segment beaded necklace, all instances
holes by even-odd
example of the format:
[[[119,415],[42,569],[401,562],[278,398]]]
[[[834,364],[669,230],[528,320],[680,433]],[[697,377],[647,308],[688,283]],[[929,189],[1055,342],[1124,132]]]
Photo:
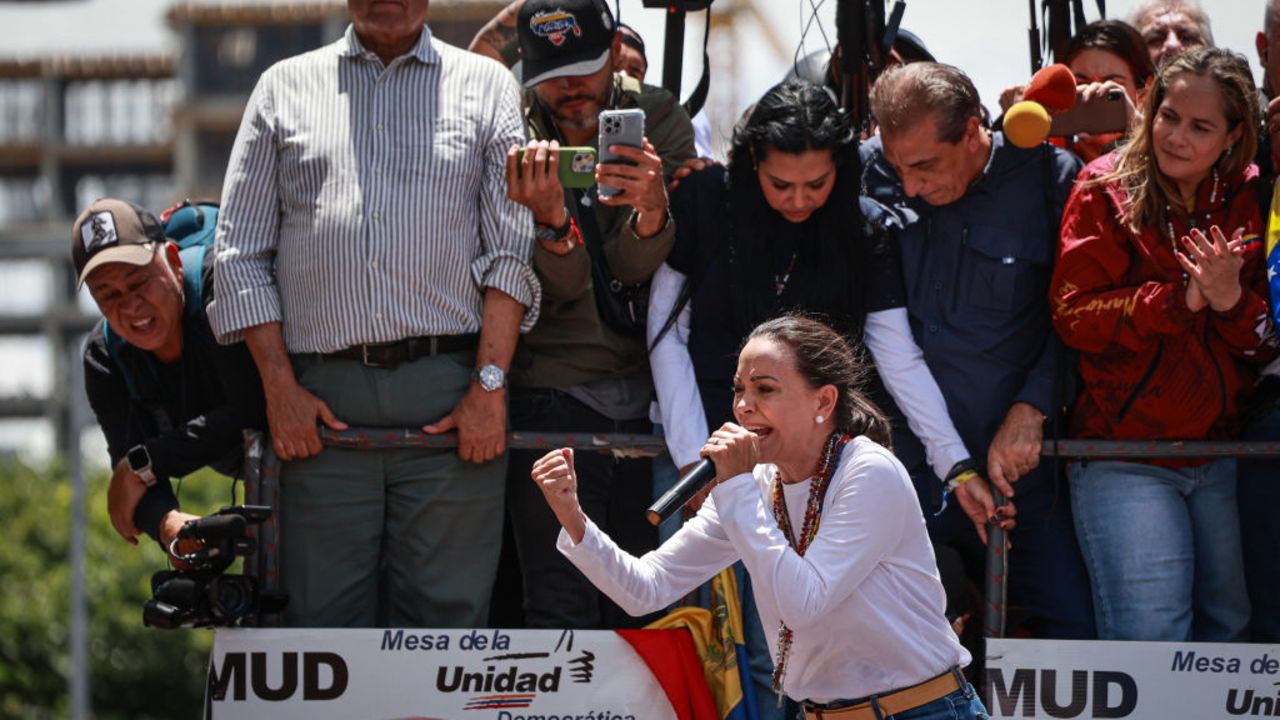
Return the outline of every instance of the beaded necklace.
[[[1166,216],[1166,228],[1171,244],[1175,250],[1179,250],[1178,240],[1172,220],[1172,208],[1166,202],[1165,206]],[[1206,214],[1213,209],[1218,197],[1220,178],[1216,165],[1212,170],[1212,185],[1209,200],[1209,208]],[[1187,205],[1188,222],[1191,229],[1196,229],[1197,225],[1195,210],[1195,199],[1193,198]]]
[[[794,533],[786,506],[780,473],[775,472],[772,503],[774,516],[789,545],[802,557],[818,532],[826,492],[835,469],[838,465],[843,448],[852,438],[849,434],[833,433],[827,441],[821,458],[811,480],[809,496],[799,538]],[[778,631],[778,656],[772,677],[772,688],[777,694],[779,705],[783,696],[782,685],[793,639],[793,631],[780,621]]]

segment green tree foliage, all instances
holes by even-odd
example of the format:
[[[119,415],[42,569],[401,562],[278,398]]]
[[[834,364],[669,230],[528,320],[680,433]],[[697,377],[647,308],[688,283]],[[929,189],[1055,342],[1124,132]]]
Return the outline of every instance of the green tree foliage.
[[[6,527],[0,549],[0,576],[5,584],[0,596],[0,718],[55,718],[69,715],[70,633],[70,586],[69,545],[71,521],[72,489],[64,467],[32,468],[12,460],[0,462],[0,515]],[[142,536],[138,547],[127,544],[112,529],[106,510],[107,473],[98,470],[88,476],[86,584],[90,616],[90,691],[94,717],[100,720],[119,718],[193,718],[200,717],[207,660],[213,636],[208,630],[158,630],[142,625],[142,605],[151,595],[150,576],[165,567],[165,556],[157,544]],[[230,480],[207,471],[187,479],[180,493],[184,509],[201,514],[233,502]]]

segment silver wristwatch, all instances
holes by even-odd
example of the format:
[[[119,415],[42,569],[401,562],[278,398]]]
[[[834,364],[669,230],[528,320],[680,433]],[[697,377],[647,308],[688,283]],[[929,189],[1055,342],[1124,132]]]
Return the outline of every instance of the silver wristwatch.
[[[491,392],[497,390],[506,386],[506,373],[498,366],[494,364],[488,364],[477,368],[473,371],[472,380],[477,381],[483,390]]]

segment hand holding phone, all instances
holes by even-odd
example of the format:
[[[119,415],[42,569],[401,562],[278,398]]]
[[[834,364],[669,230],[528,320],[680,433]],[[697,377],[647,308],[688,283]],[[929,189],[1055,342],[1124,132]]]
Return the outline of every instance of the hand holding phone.
[[[1113,82],[1089,84],[1078,89],[1078,98],[1076,104],[1068,110],[1053,117],[1050,136],[1067,136],[1085,133],[1092,134],[1126,132],[1135,111],[1123,88]]]
[[[605,110],[600,113],[598,122],[599,132],[599,164],[635,164],[637,160],[612,150],[618,146],[625,146],[639,150],[643,149],[645,113],[642,109]],[[602,199],[612,198],[622,192],[622,188],[602,182],[598,186],[597,195]]]
[[[582,189],[590,187],[595,184],[595,170],[597,155],[596,149],[588,146],[567,146],[558,148],[557,171],[557,176],[562,187],[573,189]],[[525,148],[517,148],[517,170],[522,166]],[[547,163],[552,163],[551,152],[548,150]]]
[[[665,187],[662,162],[652,145],[646,139],[641,150],[625,146],[615,146],[618,156],[628,161],[597,165],[598,186],[608,185],[618,188],[619,192],[612,195],[599,197],[600,204],[611,206],[630,206],[635,212],[633,229],[639,237],[646,238],[655,235],[665,227],[668,217],[668,198]]]
[[[535,223],[553,226],[562,225],[566,214],[563,189],[566,180],[588,186],[594,181],[594,150],[587,148],[560,148],[557,141],[531,141],[525,148],[513,144],[508,152],[506,166],[507,196],[532,210]],[[552,171],[553,162],[557,169]]]

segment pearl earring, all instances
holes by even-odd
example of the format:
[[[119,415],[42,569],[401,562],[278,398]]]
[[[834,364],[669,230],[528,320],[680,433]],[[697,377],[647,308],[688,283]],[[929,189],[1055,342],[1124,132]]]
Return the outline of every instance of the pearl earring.
[[[820,415],[817,415],[815,419],[816,423],[819,424],[823,424],[825,420],[824,416]]]

